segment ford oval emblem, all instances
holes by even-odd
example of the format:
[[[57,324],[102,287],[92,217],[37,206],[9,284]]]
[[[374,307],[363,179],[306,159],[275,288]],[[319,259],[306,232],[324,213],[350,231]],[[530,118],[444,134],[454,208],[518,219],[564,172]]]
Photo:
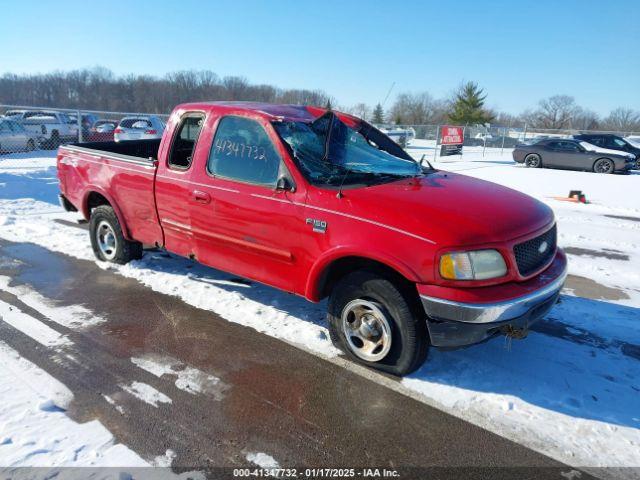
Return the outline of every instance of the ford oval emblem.
[[[548,247],[548,243],[545,241],[543,241],[538,248],[538,250],[540,254],[544,253],[547,249]]]

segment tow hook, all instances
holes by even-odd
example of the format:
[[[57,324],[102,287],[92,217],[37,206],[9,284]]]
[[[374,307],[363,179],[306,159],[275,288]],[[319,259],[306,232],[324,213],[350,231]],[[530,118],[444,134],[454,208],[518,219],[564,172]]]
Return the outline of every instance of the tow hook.
[[[502,333],[510,339],[522,339],[528,336],[528,328],[516,328],[511,325],[506,325],[501,328]]]

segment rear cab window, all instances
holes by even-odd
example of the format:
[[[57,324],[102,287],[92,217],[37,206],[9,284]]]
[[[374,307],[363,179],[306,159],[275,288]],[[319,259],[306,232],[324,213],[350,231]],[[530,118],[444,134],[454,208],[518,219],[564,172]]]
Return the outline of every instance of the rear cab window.
[[[268,187],[275,187],[281,168],[281,158],[267,133],[261,124],[252,119],[238,116],[224,116],[219,123],[212,144],[207,163],[207,171],[210,175],[240,182]]]
[[[191,112],[184,115],[179,126],[172,142],[168,162],[170,168],[186,170],[191,166],[194,151],[205,120],[205,114],[198,112]]]

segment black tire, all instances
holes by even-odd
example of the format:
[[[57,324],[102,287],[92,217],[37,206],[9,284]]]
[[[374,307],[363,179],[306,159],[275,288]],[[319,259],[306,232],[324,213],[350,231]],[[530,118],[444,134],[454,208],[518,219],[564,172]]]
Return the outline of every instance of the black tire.
[[[419,368],[424,362],[428,353],[429,339],[424,312],[418,301],[417,294],[408,287],[388,279],[383,276],[367,270],[358,270],[343,277],[333,288],[328,303],[328,319],[331,338],[334,345],[343,351],[354,361],[384,372],[400,376],[408,374]],[[342,318],[349,305],[359,300],[364,300],[377,306],[386,318],[390,332],[390,347],[385,356],[377,361],[367,361],[355,353],[346,337]]]
[[[635,167],[636,170],[640,170],[640,157],[638,157],[636,162]]]
[[[536,154],[529,154],[525,157],[524,162],[526,167],[533,168],[540,168],[542,165],[542,161],[540,155]]]
[[[142,243],[129,241],[124,238],[120,224],[113,208],[107,205],[102,205],[92,209],[90,220],[90,235],[91,243],[94,253],[99,260],[109,262],[121,264],[125,264],[132,260],[141,259],[143,250]],[[108,231],[110,227],[109,235],[113,235],[113,248],[106,251],[104,245],[101,248],[100,236],[100,232]]]
[[[35,150],[35,143],[33,139],[29,139],[27,143],[27,151],[30,152]]]
[[[60,140],[59,132],[56,130],[54,130],[51,135],[50,139],[48,143],[49,143],[51,149],[57,149],[60,145],[61,141]]]
[[[596,161],[593,166],[593,171],[596,173],[610,174],[614,173],[615,169],[615,165],[613,161],[607,158],[601,158]]]

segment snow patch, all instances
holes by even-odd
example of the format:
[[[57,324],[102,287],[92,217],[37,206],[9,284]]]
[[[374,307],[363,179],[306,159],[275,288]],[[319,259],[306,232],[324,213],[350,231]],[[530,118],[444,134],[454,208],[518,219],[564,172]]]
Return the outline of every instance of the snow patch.
[[[271,456],[265,453],[259,452],[250,452],[246,454],[246,459],[250,462],[262,468],[267,469],[275,469],[280,468],[278,462]]]
[[[66,387],[37,366],[23,358],[14,350],[4,343],[0,342],[0,399],[0,443],[3,466],[38,467],[67,466],[79,467],[116,466],[138,467],[149,466],[144,460],[121,444],[116,444],[112,435],[97,420],[81,424],[72,421],[64,412],[74,396]]]
[[[128,385],[119,385],[122,389],[139,399],[157,408],[159,403],[172,403],[172,401],[169,397],[147,384],[135,381]]]
[[[132,363],[154,375],[159,378],[165,375],[176,376],[175,385],[178,388],[192,394],[208,394],[213,396],[217,400],[222,400],[225,391],[230,387],[217,377],[206,373],[193,367],[188,366],[176,359],[166,356],[162,356],[150,354],[143,357],[131,359]]]
[[[110,404],[122,415],[124,415],[125,411],[123,407],[120,405],[118,405],[116,401],[111,397],[107,395],[103,395],[103,398]]]
[[[10,286],[11,278],[7,276],[0,275],[0,289],[17,296],[21,302],[39,312],[54,322],[59,324],[65,327],[75,329],[81,327],[83,328],[96,325],[105,321],[105,319],[94,315],[91,311],[80,305],[62,306],[56,306],[54,302],[37,292],[27,285]]]
[[[171,467],[172,463],[176,457],[176,454],[172,449],[167,449],[164,455],[155,457],[154,461],[152,462],[154,466],[160,467],[164,467],[166,468]]]
[[[40,321],[24,313],[16,307],[3,301],[0,301],[0,319],[31,338],[46,347],[58,347],[71,345],[72,343],[67,337],[46,325]]]

